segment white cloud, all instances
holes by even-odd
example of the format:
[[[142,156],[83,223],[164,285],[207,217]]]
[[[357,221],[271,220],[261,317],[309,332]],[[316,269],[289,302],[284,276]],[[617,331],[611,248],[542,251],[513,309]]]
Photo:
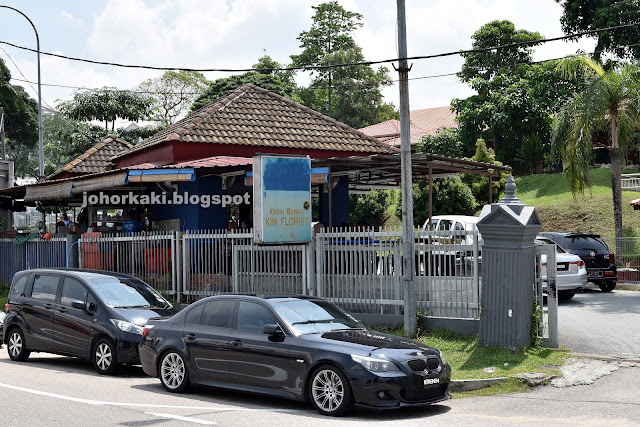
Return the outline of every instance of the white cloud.
[[[62,19],[67,22],[77,25],[81,25],[83,24],[83,20],[75,17],[69,12],[62,10],[59,14]]]

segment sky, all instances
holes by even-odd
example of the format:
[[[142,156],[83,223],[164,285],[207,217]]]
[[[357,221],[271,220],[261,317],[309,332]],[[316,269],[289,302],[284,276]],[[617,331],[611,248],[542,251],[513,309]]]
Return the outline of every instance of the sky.
[[[312,7],[322,1],[304,0],[142,0],[0,0],[0,4],[18,9],[32,20],[39,34],[41,51],[95,60],[127,64],[195,68],[249,68],[265,53],[280,63],[290,63],[290,55],[300,53],[298,34],[310,28],[314,11]],[[428,55],[471,48],[473,32],[491,20],[508,19],[519,29],[538,31],[547,38],[563,35],[560,24],[562,7],[553,0],[406,0],[408,56]],[[144,80],[160,76],[162,71],[129,69],[79,62],[41,55],[42,102],[54,107],[58,101],[71,99],[76,89],[52,86],[57,85],[90,88],[114,86],[120,89],[133,89]],[[409,89],[411,110],[449,105],[452,98],[467,98],[474,92],[454,76],[425,78],[459,71],[463,61],[458,55],[444,58],[412,61]],[[396,0],[338,0],[343,7],[364,15],[364,26],[355,32],[354,37],[368,61],[397,58]],[[37,69],[36,54],[0,43],[0,56],[12,72],[12,83],[22,85],[37,100]],[[35,34],[28,21],[16,11],[0,8],[0,41],[32,48],[36,47]],[[581,49],[591,53],[596,40],[584,38],[577,42],[550,42],[535,48],[534,61],[570,55]],[[383,89],[385,100],[399,106],[398,84]],[[203,73],[210,80],[231,75],[227,73]],[[303,72],[296,76],[297,84],[306,84],[309,78]],[[34,89],[17,79],[31,80]],[[388,63],[393,80],[398,75]]]

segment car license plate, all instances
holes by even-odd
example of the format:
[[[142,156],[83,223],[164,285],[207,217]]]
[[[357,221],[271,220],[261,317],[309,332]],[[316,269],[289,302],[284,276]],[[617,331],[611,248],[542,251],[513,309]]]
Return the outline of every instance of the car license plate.
[[[603,274],[602,271],[593,271],[592,273],[591,271],[591,276],[598,277],[602,277]]]
[[[424,381],[424,385],[426,386],[430,385],[439,384],[440,382],[440,378],[425,378]]]

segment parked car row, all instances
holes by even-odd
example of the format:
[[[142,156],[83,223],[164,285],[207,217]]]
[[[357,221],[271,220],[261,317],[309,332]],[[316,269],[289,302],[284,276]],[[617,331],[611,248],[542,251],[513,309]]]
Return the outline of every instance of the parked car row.
[[[320,414],[338,416],[346,413],[355,405],[378,408],[431,404],[450,398],[448,391],[451,371],[441,352],[418,342],[369,330],[361,323],[335,305],[319,298],[299,296],[228,295],[205,298],[177,312],[167,300],[139,279],[117,273],[64,269],[33,269],[16,274],[11,285],[1,337],[6,341],[10,359],[24,362],[32,352],[46,352],[91,360],[99,374],[114,374],[119,364],[141,364],[147,374],[159,378],[163,387],[170,392],[180,392],[195,384],[256,393],[310,402]]]

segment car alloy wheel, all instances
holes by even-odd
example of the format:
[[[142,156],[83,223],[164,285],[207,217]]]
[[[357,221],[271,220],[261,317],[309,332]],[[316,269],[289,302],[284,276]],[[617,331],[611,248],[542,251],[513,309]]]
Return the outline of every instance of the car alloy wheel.
[[[29,351],[26,349],[25,342],[23,334],[20,329],[15,328],[9,335],[9,338],[7,343],[7,347],[10,358],[15,361],[23,361],[27,359],[29,355]]]
[[[338,416],[343,414],[350,410],[353,404],[353,399],[351,393],[350,387],[345,377],[336,368],[327,365],[318,369],[312,377],[311,386],[311,398],[315,408],[322,414]]]
[[[112,340],[108,338],[101,338],[96,344],[94,348],[94,366],[98,372],[103,375],[113,375],[117,369],[117,356],[115,347]]]
[[[165,354],[160,364],[160,378],[163,385],[168,391],[175,392],[183,391],[188,385],[188,372],[187,367],[181,355],[175,352],[170,352]]]

